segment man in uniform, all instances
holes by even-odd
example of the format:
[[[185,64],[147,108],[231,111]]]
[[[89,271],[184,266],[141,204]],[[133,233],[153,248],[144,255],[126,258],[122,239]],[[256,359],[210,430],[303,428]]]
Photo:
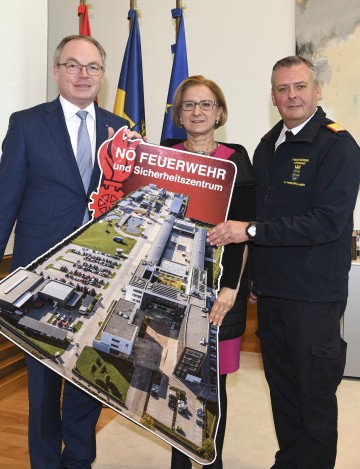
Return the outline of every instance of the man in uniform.
[[[356,142],[346,130],[326,117],[325,112],[316,105],[321,96],[316,70],[311,62],[299,56],[290,56],[278,61],[272,71],[272,100],[282,118],[261,140],[254,154],[254,168],[259,183],[257,187],[257,220],[251,223],[226,221],[211,230],[208,238],[211,243],[220,246],[231,243],[253,240],[253,298],[257,297],[259,329],[258,329],[266,377],[270,388],[273,415],[279,446],[273,469],[331,469],[335,465],[337,441],[337,409],[336,390],[342,378],[345,365],[346,345],[340,335],[340,320],[344,313],[348,291],[348,274],[351,263],[351,239],[353,228],[353,212],[359,188],[360,174],[360,150]]]

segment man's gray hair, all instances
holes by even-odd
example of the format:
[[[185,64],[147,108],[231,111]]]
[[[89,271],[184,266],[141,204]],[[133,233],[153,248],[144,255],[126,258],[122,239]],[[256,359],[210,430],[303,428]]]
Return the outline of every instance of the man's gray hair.
[[[277,70],[285,67],[287,68],[298,65],[305,64],[311,71],[314,85],[317,86],[319,85],[318,73],[316,68],[314,64],[309,60],[301,56],[288,56],[284,58],[277,61],[273,67],[272,72],[271,83],[273,78],[273,73]]]
[[[61,41],[55,50],[53,58],[53,62],[54,66],[58,66],[61,52],[64,46],[69,42],[73,40],[83,40],[87,41],[95,46],[98,50],[101,56],[102,60],[102,66],[104,70],[105,68],[106,56],[106,52],[102,46],[97,40],[90,36],[80,35],[71,35],[62,39]]]

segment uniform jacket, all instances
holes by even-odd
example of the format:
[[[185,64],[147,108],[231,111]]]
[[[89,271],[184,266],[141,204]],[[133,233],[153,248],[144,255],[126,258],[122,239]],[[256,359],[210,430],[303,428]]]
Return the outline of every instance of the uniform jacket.
[[[282,120],[262,138],[255,152],[253,164],[259,184],[257,188],[257,216],[258,223],[255,241],[253,275],[255,294],[295,300],[322,302],[344,300],[347,296],[348,274],[351,263],[351,239],[353,227],[353,212],[358,192],[360,177],[360,150],[352,136],[344,129],[338,130],[327,117],[321,107],[297,135],[279,145],[275,153],[273,148],[283,126]]]
[[[57,99],[51,102],[42,104],[29,109],[14,113],[10,118],[9,128],[2,146],[3,152],[0,163],[0,259],[1,259],[15,221],[16,225],[12,267],[25,266],[71,233],[81,225],[89,195],[98,186],[100,171],[96,160],[88,194],[85,192],[71,144],[60,101]],[[96,151],[104,140],[108,139],[108,126],[113,127],[115,131],[128,123],[123,119],[95,105],[96,119]]]

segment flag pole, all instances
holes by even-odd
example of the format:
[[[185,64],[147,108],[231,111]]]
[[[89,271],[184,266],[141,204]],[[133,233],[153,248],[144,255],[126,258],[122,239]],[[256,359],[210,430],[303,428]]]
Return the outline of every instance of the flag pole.
[[[130,10],[135,10],[135,12],[137,8],[137,4],[136,0],[130,0]],[[132,20],[130,17],[129,26],[129,30],[131,30],[132,24]]]
[[[180,22],[180,17],[177,17],[176,20],[176,35],[175,42],[177,42],[179,30]],[[176,8],[182,8],[182,0],[176,0]]]

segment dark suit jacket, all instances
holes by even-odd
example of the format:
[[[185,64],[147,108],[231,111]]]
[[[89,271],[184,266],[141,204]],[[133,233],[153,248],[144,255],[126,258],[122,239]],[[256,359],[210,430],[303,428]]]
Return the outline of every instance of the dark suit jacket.
[[[0,163],[0,259],[1,259],[13,226],[16,220],[15,241],[13,255],[12,269],[26,265],[70,234],[81,225],[88,200],[88,196],[98,185],[100,171],[96,161],[88,193],[85,193],[67,129],[60,101],[58,100],[42,104],[29,109],[14,113],[10,118],[9,128],[2,147],[3,151]],[[96,150],[108,136],[108,126],[113,127],[115,131],[129,122],[105,110],[96,106]]]

